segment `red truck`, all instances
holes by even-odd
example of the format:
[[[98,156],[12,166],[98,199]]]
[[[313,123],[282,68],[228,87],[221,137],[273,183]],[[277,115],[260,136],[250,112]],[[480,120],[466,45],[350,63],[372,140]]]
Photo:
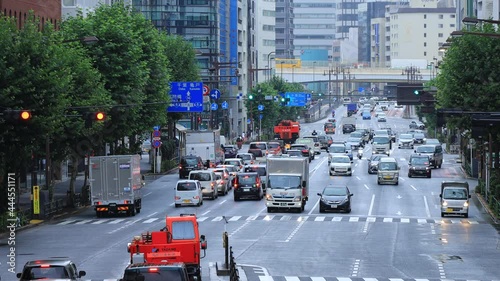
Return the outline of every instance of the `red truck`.
[[[290,144],[295,142],[295,140],[299,138],[300,132],[300,126],[299,122],[294,121],[290,120],[281,120],[274,128],[274,134],[275,139],[283,140],[286,143]]]
[[[172,266],[180,264],[184,265],[191,280],[201,281],[201,272],[200,259],[206,256],[207,243],[204,235],[199,235],[198,223],[194,214],[182,214],[179,216],[166,217],[166,226],[160,231],[147,232],[133,238],[132,242],[128,244],[128,251],[130,254],[130,262],[132,265],[137,264],[147,264],[154,267],[171,265]]]

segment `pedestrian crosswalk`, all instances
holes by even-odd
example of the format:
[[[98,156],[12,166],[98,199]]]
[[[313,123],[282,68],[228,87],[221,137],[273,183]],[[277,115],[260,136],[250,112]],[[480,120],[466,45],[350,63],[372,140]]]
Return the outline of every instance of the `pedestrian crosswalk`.
[[[219,222],[225,219],[229,222],[245,221],[275,221],[320,222],[324,223],[327,222],[333,223],[342,222],[364,222],[377,223],[428,224],[481,224],[486,222],[472,219],[456,218],[413,218],[391,217],[357,216],[331,216],[309,215],[261,215],[257,216],[233,216],[225,217],[221,216],[209,217],[202,216],[197,218],[198,222]],[[55,224],[58,225],[80,225],[85,224],[89,225],[120,224],[118,223],[129,224],[133,223],[140,224],[148,224],[160,222],[165,218],[110,218],[96,219],[78,219],[67,219]]]
[[[350,277],[319,277],[285,276],[259,276],[259,281],[441,281],[443,280],[438,278],[428,279],[424,279],[418,278],[420,279],[402,278],[372,278]],[[446,279],[446,281],[481,281],[479,280],[454,279]]]

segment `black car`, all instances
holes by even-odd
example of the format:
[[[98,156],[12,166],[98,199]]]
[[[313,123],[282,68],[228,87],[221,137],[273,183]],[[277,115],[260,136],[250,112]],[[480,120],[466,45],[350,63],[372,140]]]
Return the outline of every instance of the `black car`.
[[[328,149],[328,148],[331,144],[333,142],[333,138],[331,136],[327,135],[320,135],[319,134],[318,139],[320,143],[320,148],[323,149]]]
[[[238,150],[235,146],[231,145],[226,145],[228,146],[224,146],[224,154],[225,158],[236,158],[237,152],[238,154]]]
[[[200,156],[189,155],[187,156],[183,156],[181,159],[179,166],[179,178],[184,179],[182,178],[187,178],[190,172],[194,170],[200,170],[204,169],[204,165],[203,161]]]
[[[314,153],[312,152],[312,148],[305,144],[292,144],[290,148],[292,150],[299,150],[302,152],[302,156],[307,157],[309,158],[309,162],[311,162],[314,157]]]
[[[368,173],[371,174],[376,174],[378,170],[378,163],[382,157],[387,157],[387,155],[385,154],[372,154],[370,158],[368,160]]]
[[[290,150],[287,150],[287,151],[286,155],[287,154],[291,157],[308,157],[306,156],[305,156],[301,150],[293,149]]]
[[[234,192],[234,201],[238,201],[243,198],[248,199],[248,198],[260,200],[264,197],[264,193],[262,183],[260,176],[257,172],[247,172],[243,173],[238,173],[234,179],[232,183]]]
[[[415,154],[410,156],[409,165],[408,176],[409,178],[417,176],[428,177],[426,178],[431,178],[431,169],[432,171],[430,164],[431,164],[430,157],[427,155],[423,155]]]
[[[356,127],[352,124],[345,124],[342,126],[342,130],[343,134],[350,133],[354,132],[356,129]]]
[[[414,133],[413,137],[414,139],[414,143],[417,144],[424,144],[425,140],[425,135],[422,133]]]
[[[17,277],[20,281],[37,280],[43,279],[58,280],[68,280],[66,281],[80,280],[80,278],[86,275],[86,271],[78,271],[76,266],[71,260],[65,260],[51,259],[49,260],[42,260],[30,261],[25,264],[22,273],[17,273]]]
[[[351,213],[351,198],[353,195],[350,191],[347,186],[335,185],[329,185],[324,188],[322,192],[317,194],[320,196],[319,212],[323,213],[326,211],[344,211],[347,213]]]

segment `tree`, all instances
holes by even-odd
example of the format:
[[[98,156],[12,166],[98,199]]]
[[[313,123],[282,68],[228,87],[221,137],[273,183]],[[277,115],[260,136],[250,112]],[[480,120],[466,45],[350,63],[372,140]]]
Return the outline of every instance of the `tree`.
[[[132,137],[132,141],[135,135],[149,129],[158,123],[164,123],[166,119],[166,109],[169,98],[168,94],[169,79],[168,64],[161,38],[165,34],[155,29],[151,22],[146,20],[142,14],[135,12],[120,0],[111,5],[102,5],[85,17],[81,14],[62,23],[61,30],[66,38],[79,38],[90,34],[99,38],[99,43],[85,47],[88,54],[103,77],[105,88],[111,95],[114,102],[113,107],[108,114],[110,125],[104,135],[107,142],[114,143],[114,149],[118,145],[118,141],[126,136]],[[135,150],[135,144],[131,144]]]

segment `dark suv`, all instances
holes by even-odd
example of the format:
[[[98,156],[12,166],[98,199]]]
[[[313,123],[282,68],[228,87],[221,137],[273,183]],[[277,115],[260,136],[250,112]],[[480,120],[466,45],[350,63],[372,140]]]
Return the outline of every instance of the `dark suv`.
[[[238,173],[234,179],[233,179],[234,201],[238,201],[244,198],[254,198],[260,200],[262,199],[264,195],[262,183],[260,176],[257,172],[247,172],[243,173]]]
[[[410,156],[409,164],[408,175],[409,178],[417,176],[421,176],[429,178],[431,178],[431,169],[430,162],[431,164],[430,157],[427,155],[414,154]]]
[[[187,178],[190,172],[194,170],[200,170],[204,169],[204,166],[203,161],[200,156],[188,155],[190,156],[183,156],[181,159],[179,166],[179,178],[184,179],[182,178]]]
[[[37,280],[43,279],[75,281],[86,275],[86,271],[77,271],[76,265],[72,261],[68,260],[37,260],[35,261],[30,261],[25,264],[22,273],[17,273],[17,277],[18,277],[20,281]]]
[[[166,264],[164,265],[160,264],[156,264],[138,263],[129,265],[125,270],[124,275],[122,281],[135,281],[139,280],[144,281],[168,280],[183,281],[189,281],[188,270],[184,264],[178,263]]]
[[[311,162],[314,157],[314,153],[312,152],[312,148],[305,144],[292,144],[290,148],[292,150],[298,150],[302,151],[302,155],[309,158],[309,162]]]

